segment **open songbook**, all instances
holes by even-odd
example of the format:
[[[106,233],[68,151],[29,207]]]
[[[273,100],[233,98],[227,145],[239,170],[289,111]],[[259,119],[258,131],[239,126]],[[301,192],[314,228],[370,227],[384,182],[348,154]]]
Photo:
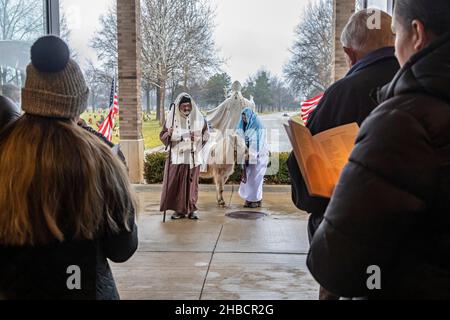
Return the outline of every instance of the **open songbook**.
[[[330,198],[338,181],[341,172],[348,160],[350,154],[353,149],[359,129],[358,125],[354,123],[342,126],[328,130],[314,136],[310,132],[301,122],[293,118],[289,120],[289,124],[284,124],[286,130],[292,145],[296,159],[310,195],[325,198]]]

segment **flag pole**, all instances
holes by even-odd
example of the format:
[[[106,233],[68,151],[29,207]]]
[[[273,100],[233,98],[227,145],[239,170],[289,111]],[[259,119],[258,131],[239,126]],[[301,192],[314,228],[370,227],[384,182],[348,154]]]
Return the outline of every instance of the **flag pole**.
[[[165,150],[167,151],[168,146],[169,148],[168,164],[167,173],[167,179],[169,179],[170,173],[171,160],[172,144],[172,136],[169,137],[169,142],[171,142],[167,145]],[[173,113],[171,129],[172,128],[174,127],[175,115],[176,111],[175,109],[176,107],[174,103],[172,103],[170,107],[169,112],[174,108]],[[165,194],[164,205],[166,205],[166,201],[168,189],[168,186],[169,182],[167,181],[165,181]],[[165,207],[163,218],[163,223],[167,222],[166,221],[167,210]]]

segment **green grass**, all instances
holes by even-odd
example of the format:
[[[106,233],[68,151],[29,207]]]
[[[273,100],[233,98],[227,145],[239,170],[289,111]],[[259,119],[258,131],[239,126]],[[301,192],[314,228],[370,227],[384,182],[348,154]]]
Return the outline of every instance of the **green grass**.
[[[159,140],[159,136],[161,129],[159,123],[156,119],[156,114],[151,114],[148,121],[143,121],[142,132],[144,140],[145,149],[149,149],[157,147],[163,143]],[[96,130],[98,128],[96,122],[100,120],[101,115],[106,117],[107,113],[102,113],[98,112],[94,113],[86,112],[81,115],[81,118],[88,122],[91,118],[93,123],[87,123]],[[114,133],[113,140],[114,143],[120,143],[119,133],[115,131]],[[115,119],[120,128],[120,124],[118,118]]]
[[[142,131],[144,139],[145,148],[148,149],[154,148],[159,146],[162,144],[159,138],[159,136],[161,129],[160,125],[158,120],[156,120],[156,116],[152,114],[151,119],[151,120],[143,122]]]
[[[143,121],[142,132],[144,140],[145,149],[151,149],[162,145],[159,136],[161,129],[159,122],[156,118],[156,114],[152,113],[147,119],[149,120]],[[96,122],[100,120],[101,115],[106,117],[107,113],[106,111],[103,113],[98,112],[94,113],[86,112],[81,115],[81,116],[87,123],[91,117],[93,124],[88,123],[92,128],[97,129]],[[113,140],[114,144],[120,143],[119,133],[115,131],[114,133]],[[117,117],[116,120],[120,128],[120,123]]]

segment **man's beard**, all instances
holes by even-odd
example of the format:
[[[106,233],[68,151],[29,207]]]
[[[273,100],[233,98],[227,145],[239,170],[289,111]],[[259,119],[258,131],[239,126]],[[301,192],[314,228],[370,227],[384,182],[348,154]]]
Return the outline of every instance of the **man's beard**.
[[[182,112],[182,113],[186,118],[190,116],[191,112]]]

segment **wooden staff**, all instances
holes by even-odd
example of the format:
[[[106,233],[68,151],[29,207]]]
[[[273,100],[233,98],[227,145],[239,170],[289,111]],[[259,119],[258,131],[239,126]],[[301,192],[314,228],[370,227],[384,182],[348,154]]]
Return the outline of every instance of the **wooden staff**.
[[[190,187],[193,180],[193,174],[196,172],[190,168],[190,164],[188,163],[187,187],[186,193],[187,203],[187,207],[188,213],[187,211],[188,216],[191,213],[189,209],[190,199],[191,194],[190,193]],[[189,137],[191,144],[191,154],[194,170],[195,168],[195,160],[194,147],[194,143],[192,140],[192,136],[190,120],[188,117],[187,121],[189,133]]]
[[[171,142],[167,145],[165,150],[167,151],[168,146],[169,147],[169,151],[167,175],[167,179],[169,179],[170,173],[171,160],[172,144],[172,136],[169,136],[169,142]],[[175,111],[176,106],[173,102],[170,107],[169,112],[174,108],[173,111],[172,125],[171,127],[173,130],[174,125],[176,109]],[[167,196],[169,181],[166,181],[165,191],[165,195],[164,204],[166,208],[167,199]],[[163,219],[163,223],[167,222],[166,221],[167,209],[165,209],[164,212]]]

